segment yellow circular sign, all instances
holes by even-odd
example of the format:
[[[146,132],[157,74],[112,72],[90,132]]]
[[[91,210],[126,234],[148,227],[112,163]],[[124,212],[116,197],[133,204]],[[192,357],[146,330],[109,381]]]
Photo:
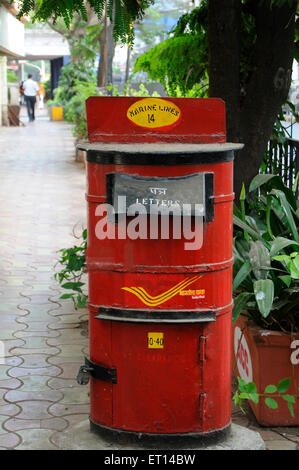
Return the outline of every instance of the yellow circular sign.
[[[181,111],[177,105],[170,101],[158,98],[145,98],[135,102],[127,109],[127,118],[136,125],[141,127],[155,129],[164,128],[172,126],[181,119]]]

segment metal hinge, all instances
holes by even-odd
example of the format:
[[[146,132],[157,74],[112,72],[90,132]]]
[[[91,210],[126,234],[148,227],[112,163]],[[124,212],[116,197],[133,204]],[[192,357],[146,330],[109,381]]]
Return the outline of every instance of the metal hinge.
[[[118,383],[117,382],[117,372],[115,368],[108,368],[108,367],[94,362],[89,359],[85,358],[85,364],[80,366],[79,371],[77,377],[77,382],[81,385],[85,385],[89,382],[89,377],[91,376],[96,379],[104,381],[110,381],[114,384]]]
[[[206,359],[205,355],[206,349],[206,343],[207,337],[202,335],[202,336],[199,337],[199,360],[200,362],[204,362]]]
[[[201,393],[199,396],[199,418],[201,423],[203,424],[207,408],[207,394],[205,393]]]

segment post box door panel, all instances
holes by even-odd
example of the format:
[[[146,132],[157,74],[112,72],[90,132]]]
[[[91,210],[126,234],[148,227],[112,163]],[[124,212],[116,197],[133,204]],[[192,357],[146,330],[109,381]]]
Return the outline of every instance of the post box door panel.
[[[89,325],[90,349],[90,359],[93,363],[103,365],[110,369],[113,365],[111,354],[111,322],[98,321],[95,317],[95,313],[90,308]],[[90,413],[93,420],[100,422],[106,426],[112,426],[113,406],[113,397],[112,392],[113,388],[113,384],[111,380],[100,380],[91,376],[90,399],[91,408]]]
[[[178,325],[151,324],[147,325],[112,322],[112,354],[114,362],[117,366],[117,384],[113,386],[113,427],[119,428],[123,430],[137,430],[149,433],[172,433],[174,428],[178,432],[185,432],[200,431],[201,427],[199,399],[202,389],[202,374],[200,356],[200,339],[204,326],[188,326],[183,329]]]

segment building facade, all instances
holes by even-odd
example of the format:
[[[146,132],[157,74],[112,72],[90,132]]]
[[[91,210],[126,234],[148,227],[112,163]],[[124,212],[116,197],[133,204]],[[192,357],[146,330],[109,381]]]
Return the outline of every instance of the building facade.
[[[17,11],[15,7],[6,1],[2,1],[0,8],[0,125],[8,125],[8,99],[7,76],[7,58],[11,57],[24,58],[24,25],[22,21],[16,19]]]

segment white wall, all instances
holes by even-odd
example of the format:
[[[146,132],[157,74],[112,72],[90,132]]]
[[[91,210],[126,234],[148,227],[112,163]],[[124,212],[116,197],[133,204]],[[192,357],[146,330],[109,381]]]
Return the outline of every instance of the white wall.
[[[24,57],[24,25],[11,13],[2,5],[0,8],[0,125],[8,125],[8,95],[6,73],[7,75],[7,57]]]
[[[24,56],[24,25],[11,14],[5,7],[1,6],[0,9],[0,53],[9,56]]]
[[[0,125],[4,125],[4,126],[8,125],[8,112],[7,108],[8,102],[7,83],[7,79],[6,75],[7,71],[7,60],[6,56],[0,56]]]

